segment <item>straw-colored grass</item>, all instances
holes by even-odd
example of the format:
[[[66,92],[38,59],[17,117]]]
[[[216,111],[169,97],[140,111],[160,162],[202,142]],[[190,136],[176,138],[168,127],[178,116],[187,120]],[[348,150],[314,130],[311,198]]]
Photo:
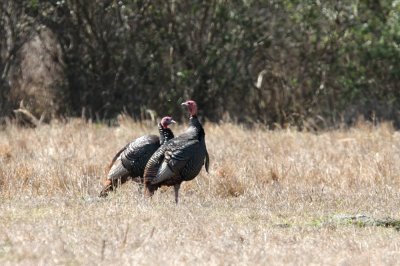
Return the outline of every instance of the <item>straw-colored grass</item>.
[[[65,123],[55,123],[34,129],[21,128],[11,125],[0,131],[0,264],[47,265],[61,264],[74,265],[202,264],[215,265],[294,264],[392,265],[400,262],[400,233],[396,229],[351,222],[336,222],[332,217],[363,214],[374,219],[400,218],[400,134],[387,124],[374,127],[364,123],[353,129],[318,133],[307,133],[291,130],[271,131],[260,129],[248,129],[232,124],[205,124],[207,146],[211,159],[210,175],[203,171],[194,181],[183,183],[179,205],[175,207],[172,188],[158,190],[152,200],[143,199],[136,185],[131,181],[105,199],[97,198],[107,165],[118,150],[130,140],[144,134],[157,133],[156,126],[146,122],[141,124],[125,119],[118,128],[75,120]],[[173,127],[176,136],[185,129],[185,125]]]

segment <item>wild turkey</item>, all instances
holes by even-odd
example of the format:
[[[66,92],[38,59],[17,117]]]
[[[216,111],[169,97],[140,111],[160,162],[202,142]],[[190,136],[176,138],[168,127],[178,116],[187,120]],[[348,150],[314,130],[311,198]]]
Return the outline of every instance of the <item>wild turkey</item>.
[[[158,126],[160,137],[153,135],[147,135],[140,137],[129,143],[118,152],[114,157],[110,165],[107,178],[103,184],[103,188],[99,196],[102,197],[106,197],[110,191],[114,190],[118,185],[118,183],[124,184],[130,177],[137,182],[142,182],[143,175],[145,167],[149,159],[157,149],[167,141],[174,138],[172,130],[168,127],[171,123],[176,123],[171,117],[167,116],[162,118]]]
[[[204,164],[207,172],[209,167],[209,158],[205,141],[205,133],[203,128],[197,117],[197,105],[195,101],[189,100],[181,104],[187,107],[190,114],[190,120],[188,129],[184,133],[177,137],[168,141],[155,152],[149,160],[146,166],[144,174],[145,189],[146,195],[151,197],[158,188],[162,186],[174,186],[175,196],[175,202],[178,203],[178,197],[180,186],[183,181],[188,181],[194,179],[199,173]]]

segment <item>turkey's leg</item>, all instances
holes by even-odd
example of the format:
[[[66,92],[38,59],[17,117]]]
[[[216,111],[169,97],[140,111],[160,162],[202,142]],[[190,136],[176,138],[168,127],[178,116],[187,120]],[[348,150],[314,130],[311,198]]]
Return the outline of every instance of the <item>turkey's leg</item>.
[[[178,200],[180,185],[181,185],[180,183],[175,185],[174,184],[175,199],[176,204],[178,204]]]
[[[145,198],[150,198],[154,195],[154,191],[158,189],[154,189],[151,185],[147,183],[147,185],[145,182],[144,187],[144,194]]]

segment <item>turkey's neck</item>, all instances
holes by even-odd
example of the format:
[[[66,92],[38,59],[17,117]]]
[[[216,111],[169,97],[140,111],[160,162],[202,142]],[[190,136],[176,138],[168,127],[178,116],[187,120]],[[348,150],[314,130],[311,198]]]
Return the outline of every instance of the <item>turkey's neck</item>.
[[[160,137],[160,145],[161,145],[174,137],[172,130],[169,128],[165,128],[160,124],[158,126]]]
[[[205,134],[204,130],[199,120],[198,119],[197,115],[192,115],[190,118],[189,126],[190,128],[194,128],[196,130],[196,134],[197,134],[199,139],[200,139],[204,138]]]

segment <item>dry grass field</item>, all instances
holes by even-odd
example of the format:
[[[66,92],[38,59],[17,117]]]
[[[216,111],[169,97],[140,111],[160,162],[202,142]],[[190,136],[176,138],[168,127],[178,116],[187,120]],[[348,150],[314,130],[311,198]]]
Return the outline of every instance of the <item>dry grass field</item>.
[[[400,212],[400,134],[386,123],[376,127],[363,123],[352,129],[317,133],[298,132],[294,130],[280,130],[248,129],[232,124],[205,124],[206,139],[211,162],[209,175],[203,171],[194,181],[183,183],[178,207],[174,204],[173,190],[169,188],[159,190],[151,200],[142,197],[134,183],[130,182],[105,199],[97,197],[105,174],[105,168],[119,148],[132,139],[144,134],[157,133],[156,126],[148,122],[139,124],[125,118],[117,128],[75,120],[64,123],[54,123],[31,129],[9,125],[0,131],[0,265],[7,265],[219,265],[394,265],[400,263]],[[186,125],[173,126],[175,134],[182,132]]]

